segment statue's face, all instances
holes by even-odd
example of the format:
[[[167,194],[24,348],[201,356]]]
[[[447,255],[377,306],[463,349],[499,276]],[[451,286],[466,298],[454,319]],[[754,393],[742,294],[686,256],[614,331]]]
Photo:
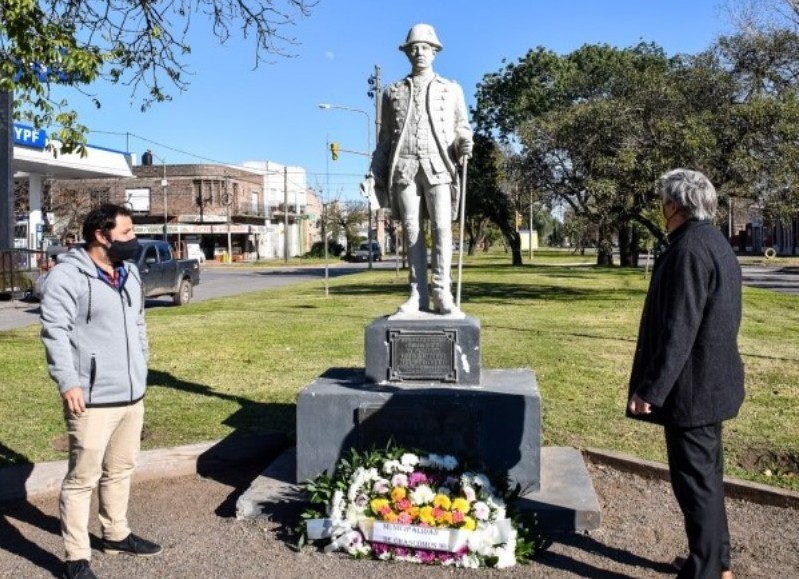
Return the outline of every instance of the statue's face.
[[[415,74],[423,73],[431,68],[436,55],[436,49],[431,45],[424,42],[415,42],[406,49],[406,54],[412,66],[413,72]]]

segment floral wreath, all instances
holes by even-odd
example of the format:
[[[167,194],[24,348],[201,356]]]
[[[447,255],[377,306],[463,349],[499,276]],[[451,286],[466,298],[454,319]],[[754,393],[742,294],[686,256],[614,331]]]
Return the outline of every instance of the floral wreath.
[[[309,541],[326,540],[325,552],[343,551],[357,558],[371,556],[381,560],[396,560],[461,567],[509,567],[532,558],[536,545],[528,538],[529,530],[509,515],[506,500],[515,496],[505,489],[501,493],[485,474],[469,471],[458,472],[458,462],[453,456],[421,455],[391,445],[386,450],[373,450],[362,453],[352,450],[339,461],[332,477],[323,474],[304,484],[312,506],[303,513],[304,527],[299,546]]]

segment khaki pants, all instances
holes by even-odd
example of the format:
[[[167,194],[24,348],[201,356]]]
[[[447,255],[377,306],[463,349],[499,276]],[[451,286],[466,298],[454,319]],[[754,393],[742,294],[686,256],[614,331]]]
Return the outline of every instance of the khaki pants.
[[[90,560],[91,552],[88,528],[93,490],[99,485],[99,518],[104,538],[113,541],[124,540],[130,532],[127,519],[127,511],[131,479],[139,452],[144,413],[143,400],[135,404],[121,407],[87,408],[80,417],[69,413],[65,416],[69,441],[69,461],[68,472],[63,482],[60,497],[60,511],[62,534],[65,542],[66,560],[71,561],[82,559]]]

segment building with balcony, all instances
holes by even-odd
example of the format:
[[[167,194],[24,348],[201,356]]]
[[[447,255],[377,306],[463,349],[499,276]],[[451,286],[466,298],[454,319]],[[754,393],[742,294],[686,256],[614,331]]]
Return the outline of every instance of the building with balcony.
[[[71,214],[80,206],[86,208],[104,202],[125,204],[133,210],[136,234],[143,238],[156,238],[168,240],[180,255],[186,255],[190,244],[200,247],[206,259],[239,261],[280,258],[287,256],[300,255],[308,250],[317,226],[318,213],[311,222],[307,209],[308,198],[314,195],[303,186],[294,188],[290,194],[283,193],[283,204],[275,204],[276,192],[270,197],[266,192],[268,187],[277,186],[271,168],[209,164],[153,164],[153,155],[146,152],[142,157],[142,163],[132,167],[133,177],[66,180],[55,179],[49,183],[49,196],[52,209],[52,229],[60,236],[79,227],[79,219],[71,219]],[[285,198],[291,199],[294,203],[285,204]]]

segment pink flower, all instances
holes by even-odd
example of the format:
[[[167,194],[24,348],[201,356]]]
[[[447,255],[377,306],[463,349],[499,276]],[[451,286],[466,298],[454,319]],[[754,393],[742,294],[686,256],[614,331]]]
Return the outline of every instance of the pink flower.
[[[414,488],[420,484],[424,484],[428,482],[428,479],[425,473],[421,472],[413,472],[410,476],[408,481],[408,485],[410,488]]]
[[[401,512],[398,516],[397,522],[401,524],[411,524],[412,522],[412,518],[410,514],[406,512]]]
[[[397,501],[396,505],[399,510],[404,511],[409,509],[412,505],[410,500],[406,498],[405,498],[398,501]]]
[[[463,522],[464,516],[462,512],[456,510],[452,512],[452,519],[453,523],[458,523]]]

